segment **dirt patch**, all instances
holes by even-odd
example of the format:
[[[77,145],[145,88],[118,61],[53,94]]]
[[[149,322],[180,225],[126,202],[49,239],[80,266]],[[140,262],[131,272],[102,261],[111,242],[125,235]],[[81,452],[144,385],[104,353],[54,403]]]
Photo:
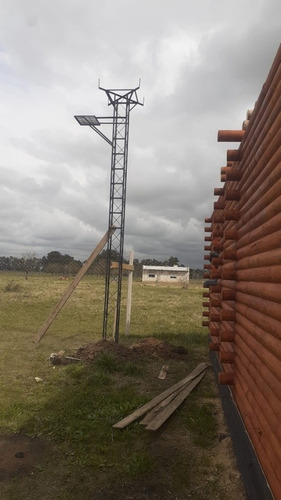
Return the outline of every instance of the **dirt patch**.
[[[132,360],[148,358],[157,358],[182,360],[188,358],[188,352],[183,346],[175,346],[164,341],[160,341],[154,338],[147,338],[128,347],[111,341],[103,340],[93,344],[88,344],[78,349],[75,356],[85,362],[91,362],[103,352],[110,352],[119,357],[128,360]]]
[[[0,482],[17,476],[26,475],[32,472],[32,471],[42,460],[46,452],[45,444],[40,440],[36,438],[32,438],[19,434],[9,436],[1,435],[0,438]]]

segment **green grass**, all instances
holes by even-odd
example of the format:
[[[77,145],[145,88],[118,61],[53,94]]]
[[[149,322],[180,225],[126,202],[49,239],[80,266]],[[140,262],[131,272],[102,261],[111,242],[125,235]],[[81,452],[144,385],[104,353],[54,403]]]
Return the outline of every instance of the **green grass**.
[[[130,498],[131,492],[145,487],[165,498],[177,498],[168,496],[169,487],[179,499],[189,494],[193,498],[209,498],[209,483],[205,480],[206,472],[213,471],[213,464],[206,464],[206,451],[215,445],[217,437],[216,419],[213,410],[213,402],[218,398],[213,373],[209,372],[191,397],[158,433],[149,433],[136,422],[121,431],[112,428],[113,424],[163,390],[182,378],[199,362],[208,361],[207,336],[201,326],[202,282],[194,282],[187,288],[172,286],[152,286],[133,282],[131,335],[124,337],[125,290],[122,306],[120,343],[129,344],[145,337],[154,337],[188,348],[189,354],[187,361],[171,360],[168,378],[161,382],[157,377],[163,363],[161,359],[133,361],[120,359],[110,353],[102,353],[95,362],[88,365],[79,364],[53,367],[47,362],[51,352],[63,350],[70,355],[86,343],[101,340],[103,308],[103,281],[89,276],[84,278],[39,344],[34,343],[36,333],[69,284],[54,276],[30,275],[27,281],[23,275],[1,273],[0,278],[1,320],[0,324],[1,342],[0,377],[1,387],[0,428],[2,434],[22,433],[43,439],[47,444],[48,453],[32,474],[0,483],[0,497],[7,500],[22,497],[29,499],[74,499],[79,498],[95,500]],[[216,483],[213,498],[223,498],[223,486]],[[200,496],[196,496],[197,481],[201,481]],[[40,377],[43,382],[36,382],[34,377]]]

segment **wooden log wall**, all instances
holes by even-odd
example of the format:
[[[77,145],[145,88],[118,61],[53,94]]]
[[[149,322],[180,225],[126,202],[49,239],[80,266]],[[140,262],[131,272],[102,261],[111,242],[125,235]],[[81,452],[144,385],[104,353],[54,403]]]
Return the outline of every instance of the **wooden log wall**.
[[[210,336],[210,349],[216,351],[221,364],[220,383],[230,385],[231,391],[275,499],[281,500],[281,44],[253,111],[248,111],[241,130],[218,131],[218,142],[238,142],[238,149],[228,149],[226,153],[226,164],[221,169],[221,180],[224,186],[213,190],[216,198],[211,216],[205,220],[205,274],[203,308],[203,326],[208,327]]]

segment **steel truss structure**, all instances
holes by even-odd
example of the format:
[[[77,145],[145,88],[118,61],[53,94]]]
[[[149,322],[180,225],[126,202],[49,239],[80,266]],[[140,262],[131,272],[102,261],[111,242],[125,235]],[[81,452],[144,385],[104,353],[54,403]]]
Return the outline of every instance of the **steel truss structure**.
[[[111,147],[110,201],[109,202],[109,208],[108,229],[115,226],[115,231],[108,240],[107,251],[105,287],[104,310],[103,325],[103,339],[111,334],[117,344],[119,340],[120,314],[121,308],[122,272],[124,241],[127,174],[129,130],[129,124],[130,112],[137,104],[144,105],[138,101],[137,91],[141,85],[133,89],[108,89],[102,88],[99,84],[99,89],[106,93],[108,100],[108,105],[113,107],[113,116],[97,117],[93,115],[74,116],[80,125],[89,126],[105,140]],[[109,139],[98,127],[102,125],[107,125],[112,123],[112,139]]]

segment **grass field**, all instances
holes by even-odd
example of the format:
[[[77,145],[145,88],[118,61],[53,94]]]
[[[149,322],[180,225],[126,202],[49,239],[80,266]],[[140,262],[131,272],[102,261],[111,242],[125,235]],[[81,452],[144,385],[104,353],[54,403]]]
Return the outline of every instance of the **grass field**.
[[[39,344],[34,343],[36,333],[69,284],[56,276],[30,275],[27,281],[22,274],[2,273],[0,277],[1,319],[1,368],[0,372],[1,392],[0,424],[2,437],[27,436],[33,444],[35,461],[29,469],[19,467],[13,477],[5,478],[3,460],[0,465],[0,498],[13,500],[20,497],[27,499],[87,499],[92,500],[161,498],[166,499],[218,499],[244,497],[238,475],[229,480],[226,457],[233,470],[235,464],[230,449],[218,447],[218,433],[224,430],[214,377],[211,370],[177,413],[157,433],[150,433],[135,423],[122,431],[113,429],[112,425],[149,399],[185,376],[200,362],[208,361],[207,334],[201,328],[202,304],[202,282],[192,282],[188,287],[144,285],[137,281],[133,285],[131,334],[124,337],[124,319],[121,320],[120,343],[130,344],[142,338],[152,337],[185,347],[190,352],[187,360],[171,360],[168,378],[161,382],[157,377],[164,360],[159,358],[122,363],[115,355],[103,353],[94,363],[52,367],[48,361],[51,352],[62,350],[71,355],[81,346],[101,339],[103,307],[103,281],[89,276],[84,278]],[[125,314],[126,293],[124,289],[122,318]],[[36,383],[35,377],[42,380]]]

